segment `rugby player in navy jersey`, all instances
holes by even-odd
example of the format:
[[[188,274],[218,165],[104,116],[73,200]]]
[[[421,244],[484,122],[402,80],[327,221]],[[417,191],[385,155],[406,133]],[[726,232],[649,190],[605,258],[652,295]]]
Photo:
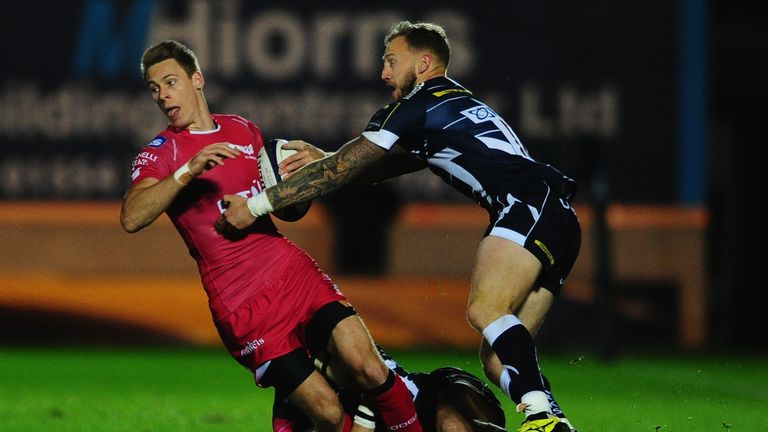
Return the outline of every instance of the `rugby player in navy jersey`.
[[[539,367],[534,338],[554,300],[558,296],[579,252],[581,237],[579,221],[571,205],[576,188],[574,181],[550,165],[536,161],[506,122],[470,91],[446,75],[450,57],[450,47],[444,30],[436,24],[403,22],[396,24],[386,36],[381,78],[392,90],[392,102],[375,113],[362,134],[344,145],[336,152],[303,167],[275,186],[247,199],[233,195],[224,198],[232,203],[216,223],[216,229],[223,231],[230,228],[245,229],[263,215],[332,192],[354,179],[381,180],[417,170],[427,168],[488,211],[490,223],[476,253],[467,311],[467,320],[482,336],[480,355],[486,376],[514,401],[525,416],[521,431],[565,432],[573,429],[559,408]]]

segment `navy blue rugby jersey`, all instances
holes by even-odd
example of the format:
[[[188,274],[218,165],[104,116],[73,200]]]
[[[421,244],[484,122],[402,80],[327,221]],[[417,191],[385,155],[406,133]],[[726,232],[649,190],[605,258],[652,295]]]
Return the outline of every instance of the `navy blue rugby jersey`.
[[[382,108],[373,116],[362,135],[379,146],[388,150],[396,143],[425,162],[432,171],[460,192],[474,200],[490,212],[497,212],[507,204],[498,201],[496,197],[505,197],[508,193],[515,194],[515,189],[530,181],[545,181],[567,199],[575,190],[575,182],[561,173],[552,166],[535,161],[509,125],[489,107],[456,81],[446,77],[437,77],[417,85],[409,95]]]

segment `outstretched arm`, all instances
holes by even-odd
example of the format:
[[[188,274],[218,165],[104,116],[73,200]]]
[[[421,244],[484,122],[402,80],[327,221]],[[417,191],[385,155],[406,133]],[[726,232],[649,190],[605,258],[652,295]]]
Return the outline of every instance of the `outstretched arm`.
[[[387,156],[387,151],[361,136],[343,145],[337,152],[308,164],[294,173],[287,179],[257,195],[246,200],[236,195],[226,195],[223,200],[228,203],[228,208],[216,224],[217,231],[221,233],[228,231],[228,225],[241,230],[251,225],[257,217],[282,208],[319,197],[340,188]]]
[[[373,184],[425,168],[427,163],[412,155],[400,145],[395,145],[387,151],[386,157],[382,157],[350,181],[356,184]],[[317,160],[333,155],[333,152],[325,152],[303,141],[289,141],[282,148],[297,150],[296,154],[290,156],[280,163],[280,173],[285,181],[302,167]]]
[[[316,161],[295,172],[289,179],[265,191],[273,209],[279,209],[290,205],[319,197],[339,188],[365,171],[387,155],[387,151],[361,136],[341,146],[337,152]]]

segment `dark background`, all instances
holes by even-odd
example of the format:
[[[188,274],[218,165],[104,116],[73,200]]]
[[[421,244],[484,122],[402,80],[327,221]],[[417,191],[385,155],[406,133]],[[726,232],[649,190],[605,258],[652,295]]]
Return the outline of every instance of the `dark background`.
[[[734,2],[715,0],[711,3],[710,84],[710,129],[711,157],[708,199],[708,204],[712,212],[712,274],[715,320],[712,327],[719,344],[758,347],[764,350],[768,345],[765,320],[765,308],[760,299],[765,286],[760,269],[765,255],[761,246],[765,234],[762,205],[758,204],[763,194],[761,147],[765,146],[766,88],[768,68],[761,58],[768,50],[768,27],[763,9],[753,2]]]
[[[605,169],[613,202],[703,206],[709,210],[709,269],[713,346],[767,349],[768,343],[761,293],[765,290],[761,268],[763,230],[761,205],[763,177],[761,162],[768,71],[762,58],[768,53],[768,22],[758,3],[712,0],[702,3],[706,14],[705,125],[703,199],[692,202],[683,201],[678,176],[685,158],[698,158],[698,154],[679,154],[679,57],[679,1],[619,2],[593,0],[586,2],[509,3],[503,12],[489,5],[466,6],[466,2],[444,2],[431,8],[402,1],[382,6],[354,5],[341,1],[282,1],[277,6],[294,13],[308,26],[321,13],[345,12],[375,17],[378,10],[414,20],[429,19],[431,9],[453,10],[470,18],[470,45],[475,56],[467,73],[456,77],[505,116],[537,158],[556,164],[583,184],[579,200],[586,206],[592,201],[590,185],[597,170]],[[139,139],[119,128],[122,112],[136,112],[133,99],[143,97],[142,110],[154,110],[137,75],[138,58],[130,57],[129,67],[117,75],[76,76],[71,67],[86,1],[48,3],[44,8],[30,1],[6,4],[0,20],[0,35],[4,41],[0,83],[5,100],[0,100],[0,156],[1,200],[116,200],[123,194],[131,157],[159,128],[149,123]],[[366,76],[345,73],[321,78],[306,70],[290,81],[277,81],[250,75],[244,69],[238,76],[206,75],[215,84],[208,95],[213,109],[232,112],[235,96],[254,93],[243,105],[256,101],[281,102],[280,94],[319,91],[326,102],[338,96],[365,102],[339,116],[328,115],[328,122],[339,121],[323,130],[299,129],[297,134],[330,151],[354,135],[377,105],[386,102],[386,92],[375,74]],[[77,87],[90,103],[78,107],[84,117],[95,110],[116,109],[114,133],[82,131],[41,134],[32,126],[22,133],[7,124],[18,121],[14,111],[46,116],[51,113],[33,104],[65,87]],[[585,129],[549,128],[550,136],[525,121],[523,95],[530,87],[538,91],[540,112],[557,119],[559,98],[569,91],[588,100],[615,90],[618,118],[613,130],[604,123]],[[457,198],[441,189],[413,196],[397,188],[381,191],[394,205],[413,200],[449,201]],[[88,171],[89,183],[75,189],[66,174],[49,176],[61,166],[81,166],[104,166],[104,171]],[[271,127],[264,136],[294,136],[297,132],[279,119],[259,121],[265,111],[241,113]],[[160,1],[155,4],[171,17],[189,14],[190,2]],[[240,2],[240,13],[247,17],[270,7],[269,2]],[[123,18],[137,2],[108,1]],[[348,58],[353,47],[343,38],[336,61]],[[37,95],[9,91],[33,84]],[[277,39],[270,46],[279,53],[285,42]],[[361,197],[380,192],[348,191]]]

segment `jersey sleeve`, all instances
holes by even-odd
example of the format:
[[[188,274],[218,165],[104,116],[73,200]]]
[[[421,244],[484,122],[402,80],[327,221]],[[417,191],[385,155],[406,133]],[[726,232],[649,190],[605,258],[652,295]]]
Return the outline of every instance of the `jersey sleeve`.
[[[368,140],[385,149],[388,150],[399,140],[405,136],[408,132],[417,128],[423,124],[425,115],[424,110],[419,108],[419,104],[412,100],[401,100],[390,104],[382,108],[373,115],[362,135]]]
[[[133,160],[131,170],[131,183],[135,184],[146,178],[153,178],[161,180],[169,176],[174,171],[166,156],[168,145],[166,136],[160,135],[155,138],[146,146],[141,151]]]

